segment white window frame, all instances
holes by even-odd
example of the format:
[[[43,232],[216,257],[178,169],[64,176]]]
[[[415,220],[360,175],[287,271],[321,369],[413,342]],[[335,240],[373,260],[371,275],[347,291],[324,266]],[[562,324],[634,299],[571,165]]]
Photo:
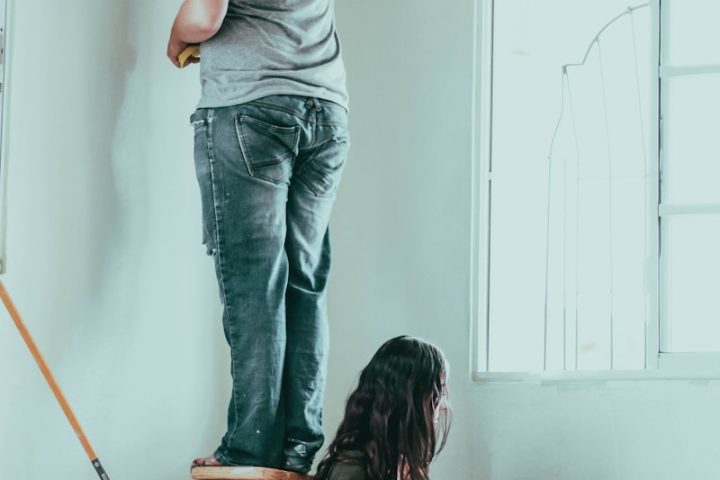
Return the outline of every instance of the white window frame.
[[[652,84],[651,127],[648,174],[646,180],[646,202],[648,214],[646,220],[647,256],[645,270],[649,281],[646,288],[647,313],[645,343],[645,369],[632,371],[612,370],[597,371],[488,372],[489,348],[489,278],[492,175],[492,162],[493,76],[494,0],[475,0],[473,87],[473,126],[471,175],[472,179],[471,238],[471,346],[471,376],[473,381],[480,383],[499,381],[552,382],[571,380],[592,381],[694,379],[720,379],[720,353],[670,353],[662,351],[661,341],[665,333],[661,320],[662,271],[663,263],[660,250],[661,227],[662,217],[695,213],[720,213],[720,204],[668,205],[661,203],[659,181],[664,158],[661,146],[662,125],[660,119],[663,99],[661,86],[663,78],[678,75],[697,75],[720,72],[720,65],[700,65],[683,68],[661,64],[661,0],[650,0],[652,31],[651,55],[654,59],[652,77],[658,80]]]
[[[658,367],[662,370],[685,371],[704,369],[716,372],[720,378],[720,352],[679,353],[666,351],[669,337],[669,323],[662,321],[666,314],[662,300],[666,286],[663,281],[668,276],[664,274],[666,259],[660,251],[658,269],[659,287],[659,323]],[[659,116],[660,120],[659,129],[660,146],[659,153],[659,169],[660,181],[667,164],[667,152],[662,148],[663,128],[662,120],[663,116],[662,106],[668,104],[667,89],[662,88],[663,80],[681,76],[700,76],[710,74],[720,74],[720,64],[702,64],[679,66],[663,64],[660,56],[658,75],[660,88],[659,95]],[[660,237],[664,243],[667,235],[662,232],[667,225],[662,222],[666,217],[705,214],[715,215],[720,214],[720,203],[693,203],[673,204],[665,203],[659,197],[658,214],[660,226]],[[660,17],[658,23],[661,32],[668,31],[667,16]],[[663,0],[656,0],[660,5]]]
[[[6,222],[7,170],[7,163],[9,143],[8,139],[9,119],[9,101],[8,88],[10,77],[9,73],[10,53],[9,45],[10,39],[8,26],[11,22],[12,14],[13,0],[0,0],[0,274],[5,273],[6,269]]]

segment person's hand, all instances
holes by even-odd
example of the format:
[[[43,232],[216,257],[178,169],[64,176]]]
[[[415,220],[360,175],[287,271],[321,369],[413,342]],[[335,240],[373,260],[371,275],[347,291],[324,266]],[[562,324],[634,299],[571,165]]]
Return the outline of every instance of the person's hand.
[[[180,63],[179,56],[190,44],[177,39],[173,33],[171,33],[168,43],[167,51],[167,55],[169,59],[178,69],[184,67]],[[200,59],[196,57],[190,56],[184,66],[191,64],[195,63],[199,63]]]

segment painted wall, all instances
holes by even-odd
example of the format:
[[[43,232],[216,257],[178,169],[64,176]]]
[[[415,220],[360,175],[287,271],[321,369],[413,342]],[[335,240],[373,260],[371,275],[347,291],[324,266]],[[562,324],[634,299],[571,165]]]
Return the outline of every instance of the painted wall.
[[[191,157],[191,132],[187,120],[198,94],[196,71],[177,72],[164,58],[166,34],[178,1],[16,1],[10,161],[8,261],[9,272],[4,279],[113,478],[185,479],[190,458],[210,452],[221,433],[228,391],[227,354],[220,330],[218,299],[211,265],[200,243],[199,200]],[[443,347],[453,365],[452,392],[456,421],[447,450],[433,467],[434,479],[718,479],[719,386],[703,382],[475,386],[468,380],[469,348],[470,169],[473,0],[338,1],[338,23],[344,43],[351,95],[351,155],[333,221],[335,264],[330,300],[333,340],[327,409],[328,431],[335,430],[345,398],[359,370],[382,341],[401,332],[424,336]],[[3,313],[0,330],[0,478],[78,480],[96,478],[8,318]]]
[[[720,386],[713,382],[646,382],[594,383],[580,382],[550,385],[497,384],[480,386],[469,382],[470,330],[469,307],[470,219],[472,47],[473,0],[447,0],[440,2],[410,0],[390,1],[338,2],[338,24],[344,39],[352,106],[352,152],[334,219],[335,273],[331,296],[334,336],[328,423],[336,426],[343,399],[355,378],[347,374],[360,369],[384,338],[408,332],[437,342],[446,352],[454,369],[451,388],[456,420],[447,449],[432,468],[434,479],[551,480],[596,480],[720,479],[718,430]]]
[[[207,454],[221,433],[229,386],[228,358],[219,326],[219,303],[212,266],[201,245],[199,202],[192,157],[192,132],[188,118],[199,95],[197,71],[177,71],[164,57],[166,38],[178,2],[74,0],[70,2],[14,1],[12,90],[8,206],[8,274],[3,278],[112,478],[185,479],[193,455]],[[4,314],[0,323],[0,428],[0,478],[35,479],[92,479],[96,476],[10,321]]]

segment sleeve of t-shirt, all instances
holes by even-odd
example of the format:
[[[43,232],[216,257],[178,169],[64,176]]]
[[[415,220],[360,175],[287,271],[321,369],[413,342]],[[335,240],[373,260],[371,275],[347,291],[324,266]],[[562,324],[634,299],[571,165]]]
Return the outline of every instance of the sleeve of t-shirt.
[[[368,480],[362,465],[338,463],[332,469],[328,478],[328,480]]]

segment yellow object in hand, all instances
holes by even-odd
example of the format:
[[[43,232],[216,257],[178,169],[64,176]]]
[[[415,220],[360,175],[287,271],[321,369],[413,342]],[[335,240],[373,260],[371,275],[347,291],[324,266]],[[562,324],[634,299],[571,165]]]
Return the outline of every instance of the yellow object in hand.
[[[199,45],[190,45],[183,50],[178,57],[178,61],[181,68],[185,67],[190,57],[196,58],[200,58],[201,54]]]

